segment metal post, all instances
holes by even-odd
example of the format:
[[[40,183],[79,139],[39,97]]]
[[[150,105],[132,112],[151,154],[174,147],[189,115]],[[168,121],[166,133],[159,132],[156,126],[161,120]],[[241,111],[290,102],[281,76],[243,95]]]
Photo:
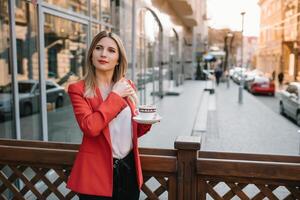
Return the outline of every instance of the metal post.
[[[232,62],[232,56],[231,58],[232,54],[231,55],[232,51],[232,46],[234,38],[234,34],[232,32],[231,34],[231,38],[229,46],[228,54],[228,58],[229,66],[231,66]],[[227,88],[231,87],[230,86],[230,78],[229,69],[227,72]]]
[[[299,48],[297,42],[298,41],[294,42],[293,46],[293,50],[294,56],[295,57],[294,60],[294,81],[299,81],[297,80],[298,72],[298,51],[299,53],[298,48]]]
[[[44,35],[44,14],[42,5],[40,1],[37,5],[38,13],[38,47],[39,61],[38,59],[39,65],[39,70],[40,90],[40,104],[39,106],[41,111],[40,116],[41,114],[42,137],[43,142],[44,141],[48,141],[48,133],[47,104],[46,87],[45,66],[44,68],[45,55],[44,48],[45,50]]]
[[[244,18],[245,12],[243,12],[241,13],[242,17],[242,23],[241,38],[242,38],[241,41],[242,39],[241,44],[241,69],[242,77],[239,87],[239,92],[238,101],[241,105],[243,102],[243,93],[242,95],[243,91],[244,82],[243,67],[244,69],[243,62],[243,39],[244,23]]]
[[[8,1],[9,5],[8,10],[9,8],[9,17],[10,25],[9,24],[10,31],[10,53],[9,51],[10,56],[9,63],[10,61],[10,66],[12,70],[12,74],[13,102],[13,108],[15,109],[12,109],[14,113],[13,114],[15,121],[14,119],[15,134],[16,132],[15,139],[21,140],[20,119],[19,96],[18,90],[17,69],[17,58],[16,41],[15,20],[15,1]]]
[[[136,58],[136,39],[135,41],[136,35],[136,4],[135,0],[132,0],[132,34],[131,36],[132,40],[131,57],[132,57],[131,62],[132,63],[131,70],[131,79],[134,83],[135,79],[135,74]]]
[[[230,51],[228,47],[228,38],[231,39],[232,42],[232,35],[233,37],[232,33],[228,32],[230,33],[227,33],[224,39],[224,46],[225,56],[225,60],[223,66],[223,70],[226,77],[225,77],[226,79],[227,87],[228,89],[230,85],[229,85],[228,64]]]

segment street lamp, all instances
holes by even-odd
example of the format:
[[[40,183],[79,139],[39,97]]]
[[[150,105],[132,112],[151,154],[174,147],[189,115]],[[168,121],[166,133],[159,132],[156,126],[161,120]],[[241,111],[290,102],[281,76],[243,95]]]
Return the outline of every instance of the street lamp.
[[[242,23],[241,38],[242,42],[241,40],[241,70],[242,76],[241,81],[239,87],[239,93],[238,100],[241,105],[243,102],[243,96],[242,94],[243,90],[244,82],[243,67],[244,69],[243,62],[243,39],[244,23],[244,18],[245,12],[241,12],[242,18]]]
[[[228,73],[225,73],[226,75],[227,88],[229,88],[229,78],[228,65],[229,57],[233,40],[233,33],[229,32],[228,32],[225,37],[224,40],[224,47],[225,55],[225,59],[223,67],[223,71]],[[230,39],[230,42],[229,47],[228,49],[228,44],[227,40]]]

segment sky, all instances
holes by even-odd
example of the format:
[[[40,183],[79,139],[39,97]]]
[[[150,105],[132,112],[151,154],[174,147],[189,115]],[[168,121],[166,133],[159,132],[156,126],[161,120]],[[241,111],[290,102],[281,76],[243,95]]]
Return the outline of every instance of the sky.
[[[242,28],[242,19],[241,12],[247,12],[244,16],[244,35],[251,36],[259,36],[259,20],[260,10],[258,4],[257,5],[258,0],[207,0],[208,22],[209,26],[213,28],[230,28],[231,30],[240,31]]]

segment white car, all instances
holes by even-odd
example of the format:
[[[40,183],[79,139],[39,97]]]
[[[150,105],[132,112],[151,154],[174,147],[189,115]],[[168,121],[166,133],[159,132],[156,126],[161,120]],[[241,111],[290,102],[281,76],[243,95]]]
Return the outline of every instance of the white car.
[[[282,115],[286,115],[296,120],[297,125],[300,126],[300,101],[299,97],[300,91],[300,82],[291,82],[287,87],[287,88],[280,93],[280,102],[279,104],[280,108],[280,112]]]
[[[24,81],[18,81],[19,95],[20,115],[23,116],[31,115],[39,110],[40,95],[39,90],[39,84],[37,80],[24,80]],[[55,83],[51,81],[46,81],[47,103],[55,103],[55,107],[62,107],[64,103],[65,93],[64,88]],[[11,83],[1,88],[0,93],[0,114],[1,118],[5,118],[6,115],[10,115],[12,112],[12,94]]]

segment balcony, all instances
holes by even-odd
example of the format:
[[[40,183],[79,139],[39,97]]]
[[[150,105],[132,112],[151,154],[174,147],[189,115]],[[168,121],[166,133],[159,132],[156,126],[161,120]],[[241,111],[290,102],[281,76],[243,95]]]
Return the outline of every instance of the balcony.
[[[188,27],[192,27],[197,25],[197,22],[193,8],[193,6],[190,0],[152,0],[153,5],[158,8],[163,12],[168,13],[168,14],[174,16],[172,17],[177,19],[174,21],[178,22],[180,21],[184,26]]]

